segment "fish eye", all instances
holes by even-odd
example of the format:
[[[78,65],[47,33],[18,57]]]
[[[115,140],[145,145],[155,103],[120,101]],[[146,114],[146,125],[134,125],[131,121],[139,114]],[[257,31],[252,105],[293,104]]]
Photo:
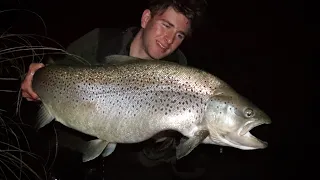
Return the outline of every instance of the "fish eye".
[[[254,116],[254,112],[253,109],[249,108],[246,108],[244,111],[245,116],[249,118]]]

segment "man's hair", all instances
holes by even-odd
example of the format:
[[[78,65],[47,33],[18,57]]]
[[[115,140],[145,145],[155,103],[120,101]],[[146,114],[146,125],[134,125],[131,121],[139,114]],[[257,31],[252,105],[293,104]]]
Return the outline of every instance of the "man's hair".
[[[151,15],[153,16],[157,14],[160,14],[165,13],[163,12],[167,10],[167,8],[171,7],[176,11],[183,14],[185,16],[190,20],[191,24],[191,31],[194,27],[199,25],[206,10],[207,4],[206,0],[149,0],[149,10],[151,11]]]

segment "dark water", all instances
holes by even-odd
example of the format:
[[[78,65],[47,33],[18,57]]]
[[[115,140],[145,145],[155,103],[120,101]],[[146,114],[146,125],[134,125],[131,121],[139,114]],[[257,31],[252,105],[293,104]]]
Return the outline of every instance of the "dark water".
[[[125,179],[129,178],[156,179],[183,179],[187,177],[191,178],[197,168],[204,172],[200,177],[192,179],[274,179],[280,177],[290,179],[302,172],[303,168],[299,161],[304,160],[305,148],[304,144],[310,143],[302,137],[305,124],[298,112],[304,111],[303,105],[304,99],[297,94],[306,94],[307,88],[303,85],[294,85],[297,81],[304,82],[303,77],[295,69],[302,71],[305,62],[301,60],[306,44],[302,43],[301,28],[301,6],[297,3],[247,1],[249,2],[227,1],[225,2],[211,2],[208,20],[207,24],[195,34],[193,39],[186,42],[182,47],[191,65],[208,71],[222,78],[240,93],[250,99],[270,116],[273,122],[271,125],[258,127],[252,131],[254,135],[269,142],[269,147],[263,150],[247,151],[224,147],[222,154],[219,146],[199,145],[190,155],[178,162],[175,168],[184,173],[174,174],[171,163],[163,163],[153,167],[146,167],[138,159],[143,143],[129,145],[119,144],[112,155],[103,159],[99,159],[86,163],[81,163],[80,155],[74,152],[59,146],[56,152],[52,139],[55,135],[54,128],[60,128],[59,124],[53,123],[38,132],[28,126],[34,118],[38,107],[36,103],[23,100],[21,107],[22,122],[26,124],[20,126],[25,134],[31,148],[27,149],[23,134],[13,125],[11,126],[17,134],[23,149],[36,153],[42,158],[33,158],[24,154],[23,160],[44,178],[42,166],[56,177],[62,179]],[[113,13],[119,12],[114,8],[110,9],[100,3],[89,5],[85,3],[65,1],[50,3],[21,1],[20,5],[11,3],[1,7],[15,8],[20,7],[27,8],[37,12],[43,17],[48,29],[48,36],[59,42],[64,46],[95,27],[125,27],[129,25],[139,25],[139,20],[143,7],[142,2],[129,4],[125,7],[121,6],[122,0],[114,7],[121,7],[126,17],[115,19]],[[22,33],[35,32],[42,33],[43,27],[36,18],[23,14],[5,15],[6,22],[4,28],[13,26],[12,31]],[[16,122],[20,122],[18,117],[11,117],[14,113],[17,93],[0,92],[0,109],[9,110],[1,115],[7,115]],[[0,81],[0,89],[18,90],[20,85],[20,81]],[[7,63],[8,72],[1,72],[1,77],[19,77],[15,70]],[[1,142],[7,142],[8,137],[5,133],[5,128],[1,128]],[[1,150],[5,150],[8,146],[1,144]],[[0,168],[6,169],[1,161]],[[35,179],[33,175],[29,173],[30,179]],[[29,60],[24,68],[27,69]],[[8,176],[11,172],[5,171]]]

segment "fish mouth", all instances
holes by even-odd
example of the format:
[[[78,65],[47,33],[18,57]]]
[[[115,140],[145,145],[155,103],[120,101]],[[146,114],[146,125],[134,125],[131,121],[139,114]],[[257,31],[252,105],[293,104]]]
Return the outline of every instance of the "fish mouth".
[[[250,121],[246,123],[239,131],[239,135],[242,136],[247,135],[245,134],[250,133],[249,131],[258,126],[262,125],[263,124],[267,124],[264,122],[254,122]]]
[[[268,143],[265,141],[261,140],[257,138],[249,132],[254,128],[265,124],[269,124],[272,122],[268,121],[267,122],[263,122],[259,121],[261,122],[249,122],[244,125],[238,132],[232,132],[228,134],[225,138],[228,142],[228,144],[234,147],[244,150],[250,150],[259,149],[263,149],[268,147]]]

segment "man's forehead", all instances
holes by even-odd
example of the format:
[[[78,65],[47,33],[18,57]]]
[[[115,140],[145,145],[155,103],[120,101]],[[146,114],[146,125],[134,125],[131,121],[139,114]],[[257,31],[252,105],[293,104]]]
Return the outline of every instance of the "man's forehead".
[[[154,18],[167,21],[174,25],[177,28],[185,29],[185,31],[187,31],[189,30],[191,21],[183,14],[182,13],[177,11],[171,7],[168,7],[168,8],[156,14]]]

